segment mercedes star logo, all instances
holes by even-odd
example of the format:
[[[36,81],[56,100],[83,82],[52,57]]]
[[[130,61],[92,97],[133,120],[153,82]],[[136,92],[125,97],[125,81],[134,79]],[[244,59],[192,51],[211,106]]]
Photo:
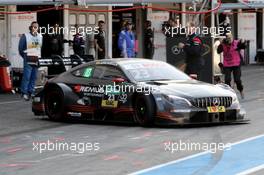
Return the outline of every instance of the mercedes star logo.
[[[220,101],[219,98],[213,98],[213,105],[215,106],[219,106],[220,105]]]

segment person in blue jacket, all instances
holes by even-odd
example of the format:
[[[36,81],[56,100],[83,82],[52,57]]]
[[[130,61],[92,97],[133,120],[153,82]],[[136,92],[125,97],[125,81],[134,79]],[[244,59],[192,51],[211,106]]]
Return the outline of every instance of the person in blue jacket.
[[[41,56],[42,39],[42,35],[38,33],[39,24],[38,26],[38,24],[36,21],[32,22],[29,28],[29,32],[22,35],[19,42],[19,53],[20,55],[23,59],[23,76],[20,89],[22,97],[27,101],[30,99],[30,96],[34,96],[35,86],[35,82],[37,77],[38,67],[38,60]]]
[[[132,27],[133,27],[132,23],[126,21],[124,24],[124,29],[119,33],[118,44],[118,48],[120,49],[121,53],[121,57],[126,58],[134,58],[135,56],[135,35],[133,31],[132,32]]]

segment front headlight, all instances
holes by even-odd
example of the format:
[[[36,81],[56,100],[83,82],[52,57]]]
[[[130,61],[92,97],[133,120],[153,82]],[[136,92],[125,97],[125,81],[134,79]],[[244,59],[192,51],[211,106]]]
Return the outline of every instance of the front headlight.
[[[239,104],[239,101],[237,95],[234,95],[232,98],[232,104]]]
[[[173,95],[164,95],[165,99],[166,99],[171,103],[175,105],[180,105],[184,104],[185,105],[187,104],[188,106],[192,106],[191,102],[185,98],[180,97]]]

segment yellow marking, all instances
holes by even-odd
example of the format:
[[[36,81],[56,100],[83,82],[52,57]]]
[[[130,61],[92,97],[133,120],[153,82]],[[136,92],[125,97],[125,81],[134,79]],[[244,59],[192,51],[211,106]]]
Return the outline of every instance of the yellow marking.
[[[118,105],[118,101],[112,101],[106,100],[102,100],[101,106],[104,107],[109,107],[116,108]]]
[[[224,106],[213,106],[211,107],[207,107],[208,111],[208,113],[222,113],[226,112],[226,110]]]

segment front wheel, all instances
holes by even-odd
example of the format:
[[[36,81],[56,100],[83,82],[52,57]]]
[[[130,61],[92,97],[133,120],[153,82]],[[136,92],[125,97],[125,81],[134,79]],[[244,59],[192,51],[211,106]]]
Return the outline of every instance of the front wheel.
[[[45,109],[46,113],[50,119],[55,121],[59,121],[63,120],[64,116],[64,96],[60,89],[51,89],[46,93],[45,102]]]
[[[147,95],[141,94],[143,95],[138,95],[136,98],[134,106],[135,115],[135,119],[137,123],[138,123],[142,126],[150,126],[154,123],[154,119],[156,114],[156,106],[153,98],[151,95]]]

